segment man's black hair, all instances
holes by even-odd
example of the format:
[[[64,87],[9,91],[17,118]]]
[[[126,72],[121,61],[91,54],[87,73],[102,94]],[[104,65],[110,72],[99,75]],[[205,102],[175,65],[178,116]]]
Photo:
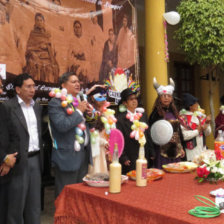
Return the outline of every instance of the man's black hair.
[[[74,76],[72,75],[77,76],[74,72],[67,72],[63,74],[59,77],[59,82],[60,86],[64,83],[68,81],[70,76]]]
[[[17,76],[16,77],[14,80],[14,88],[17,87],[22,87],[24,81],[30,79],[32,79],[34,82],[33,77],[26,73],[21,73],[23,74],[20,74]]]

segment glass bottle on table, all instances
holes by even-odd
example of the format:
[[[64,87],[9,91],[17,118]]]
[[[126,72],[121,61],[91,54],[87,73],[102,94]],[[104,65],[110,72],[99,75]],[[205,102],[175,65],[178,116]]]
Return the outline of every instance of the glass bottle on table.
[[[145,157],[145,151],[144,146],[140,146],[139,153],[139,157],[136,161],[136,186],[142,187],[147,186],[147,161]]]
[[[120,193],[121,191],[121,164],[119,163],[118,150],[118,146],[116,142],[114,146],[113,157],[112,162],[109,167],[109,192],[112,193]]]

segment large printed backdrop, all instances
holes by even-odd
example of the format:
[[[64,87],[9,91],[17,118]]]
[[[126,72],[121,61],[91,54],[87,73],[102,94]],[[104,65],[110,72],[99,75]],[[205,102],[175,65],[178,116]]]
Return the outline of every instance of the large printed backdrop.
[[[72,71],[76,73],[81,81],[84,88],[88,87],[96,82],[104,82],[115,68],[119,67],[124,69],[135,78],[139,74],[135,74],[136,68],[137,49],[136,42],[136,24],[133,5],[130,0],[119,1],[117,0],[71,0],[0,0],[0,64],[6,64],[6,89],[5,94],[0,100],[4,100],[8,98],[12,89],[12,81],[15,76],[23,72],[29,73],[36,81],[37,96],[43,102],[48,100],[48,92],[51,87],[57,86],[59,76],[67,71]]]

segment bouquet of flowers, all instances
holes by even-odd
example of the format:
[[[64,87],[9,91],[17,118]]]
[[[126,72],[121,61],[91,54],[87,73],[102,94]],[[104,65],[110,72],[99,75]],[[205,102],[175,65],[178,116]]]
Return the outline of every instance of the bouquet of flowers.
[[[204,182],[202,181],[216,182],[220,180],[224,181],[224,158],[222,153],[221,150],[215,150],[215,158],[210,156],[206,158],[203,158],[202,165],[200,165],[197,169],[197,175],[196,179],[197,179],[199,183]]]

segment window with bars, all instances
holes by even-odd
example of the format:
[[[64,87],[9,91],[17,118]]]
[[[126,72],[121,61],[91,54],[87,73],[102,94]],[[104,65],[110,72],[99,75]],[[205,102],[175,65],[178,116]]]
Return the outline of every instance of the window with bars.
[[[193,95],[194,95],[194,71],[193,66],[192,66],[188,64],[179,62],[175,62],[174,65],[174,69],[175,73],[173,77],[173,79],[175,83],[175,90],[174,95],[175,103],[178,109],[181,109],[182,107],[182,97],[183,93],[189,93]]]
[[[188,93],[192,93],[190,94],[194,95],[194,75],[193,66],[192,66],[188,64],[177,62],[174,63],[175,73],[174,77],[175,85],[175,94],[177,97],[181,97],[183,93],[187,92]]]

